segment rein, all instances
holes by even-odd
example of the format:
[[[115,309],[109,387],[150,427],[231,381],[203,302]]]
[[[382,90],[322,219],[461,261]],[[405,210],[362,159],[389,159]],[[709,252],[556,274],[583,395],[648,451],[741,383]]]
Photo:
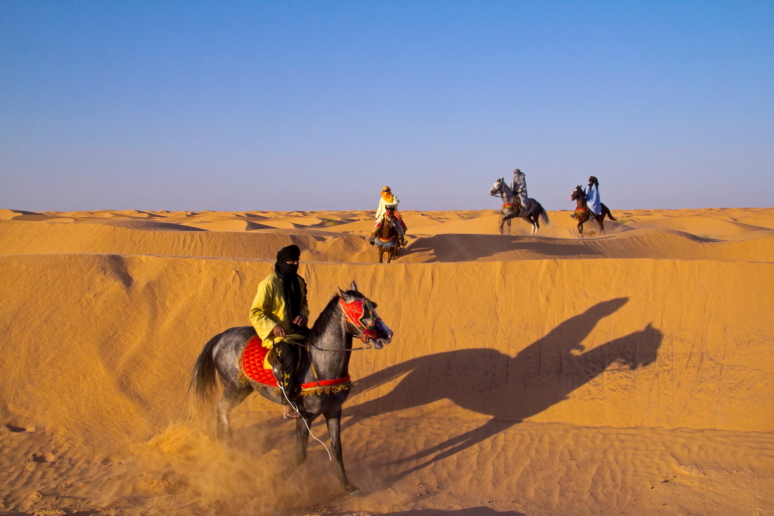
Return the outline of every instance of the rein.
[[[370,346],[366,346],[348,349],[323,349],[310,344],[292,343],[298,346],[306,349],[307,351],[312,350],[327,352],[350,352],[354,351],[363,350],[374,349]]]
[[[363,298],[359,298],[349,303],[344,302],[343,298],[339,298],[339,303],[345,316],[345,323],[351,324],[360,333],[351,335],[359,338],[362,342],[367,343],[367,339],[369,335],[375,333],[380,318],[376,315],[373,306],[370,301]],[[304,348],[308,351],[313,350],[327,352],[349,352],[361,350],[374,349],[371,345],[348,349],[326,349],[320,348],[310,343],[292,342],[298,346]],[[373,324],[366,325],[363,321],[367,314],[372,314]]]

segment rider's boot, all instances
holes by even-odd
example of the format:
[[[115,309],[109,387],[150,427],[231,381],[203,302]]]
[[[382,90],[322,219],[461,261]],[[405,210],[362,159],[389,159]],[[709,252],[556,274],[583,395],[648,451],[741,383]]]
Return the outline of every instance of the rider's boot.
[[[297,358],[295,354],[295,346],[283,340],[274,344],[275,358],[273,369],[273,373],[277,382],[281,384],[282,389],[289,400],[293,401],[298,394],[299,388],[296,378],[296,372]]]
[[[400,244],[402,247],[406,247],[407,243],[405,238],[405,234],[402,228],[398,222],[397,228],[398,226],[398,230],[400,239]]]

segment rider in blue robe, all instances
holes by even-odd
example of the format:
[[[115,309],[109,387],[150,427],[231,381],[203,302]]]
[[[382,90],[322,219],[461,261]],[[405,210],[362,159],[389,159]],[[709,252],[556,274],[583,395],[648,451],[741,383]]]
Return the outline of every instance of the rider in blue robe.
[[[599,184],[597,178],[594,176],[590,176],[589,179],[588,190],[586,194],[586,199],[588,207],[595,215],[601,215],[601,204],[599,192]]]

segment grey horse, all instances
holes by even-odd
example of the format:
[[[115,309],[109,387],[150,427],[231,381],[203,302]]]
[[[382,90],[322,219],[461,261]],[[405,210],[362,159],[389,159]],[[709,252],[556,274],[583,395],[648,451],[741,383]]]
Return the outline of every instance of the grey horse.
[[[532,225],[531,235],[537,234],[540,226],[539,220],[541,217],[545,224],[550,224],[548,216],[546,212],[540,203],[534,199],[528,198],[529,205],[527,210],[516,210],[514,207],[517,201],[511,187],[504,180],[504,178],[499,178],[490,190],[488,195],[495,196],[499,195],[502,199],[503,203],[501,209],[501,213],[503,216],[500,221],[499,229],[502,235],[505,222],[508,222],[508,232],[510,235],[511,223],[511,219],[516,217],[523,218]]]
[[[393,334],[373,309],[377,306],[360,293],[354,280],[347,291],[341,291],[332,298],[315,322],[308,339],[300,346],[307,354],[308,358],[298,372],[297,380],[301,384],[348,377],[348,367],[351,355],[353,336],[357,336],[369,347],[380,349],[391,341]],[[283,394],[280,389],[252,382],[245,386],[240,379],[239,364],[245,344],[257,334],[252,326],[228,329],[212,338],[204,347],[194,366],[189,388],[199,406],[217,394],[216,372],[224,389],[217,405],[217,438],[231,438],[229,412],[254,391],[276,403],[283,403]],[[303,463],[306,457],[309,429],[313,421],[322,414],[326,420],[340,486],[349,493],[358,489],[348,479],[344,468],[340,435],[340,419],[343,405],[350,392],[346,389],[334,393],[301,395],[291,400],[301,416],[296,423],[297,444],[295,462],[297,466]]]

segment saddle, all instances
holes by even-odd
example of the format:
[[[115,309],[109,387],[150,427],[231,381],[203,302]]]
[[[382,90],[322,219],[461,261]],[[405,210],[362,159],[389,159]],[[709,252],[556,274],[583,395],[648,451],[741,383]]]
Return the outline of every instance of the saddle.
[[[243,385],[247,385],[251,382],[278,389],[279,385],[274,372],[275,368],[274,350],[264,347],[260,338],[256,335],[247,342],[239,362],[239,378]],[[318,380],[300,385],[302,395],[333,394],[351,388],[351,379],[348,374],[346,377],[330,380]],[[297,371],[300,371],[306,364],[308,353],[298,353],[298,360]],[[266,364],[272,366],[267,369]]]
[[[584,215],[588,215],[589,219],[591,217],[591,213],[589,208],[587,207],[585,208],[576,208],[573,214],[571,214],[571,218],[576,219]]]

